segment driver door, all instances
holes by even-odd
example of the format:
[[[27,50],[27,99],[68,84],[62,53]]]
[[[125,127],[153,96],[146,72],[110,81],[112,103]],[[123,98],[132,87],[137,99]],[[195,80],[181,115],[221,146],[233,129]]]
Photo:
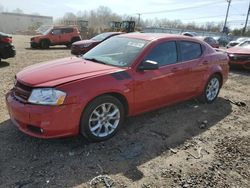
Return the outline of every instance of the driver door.
[[[152,48],[150,52],[145,56],[144,61],[148,60],[157,62],[160,68],[156,70],[151,70],[137,71],[135,75],[135,91],[134,89],[135,97],[135,110],[138,112],[142,112],[157,108],[171,102],[175,99],[175,94],[177,93],[176,89],[178,89],[177,85],[174,81],[175,74],[173,71],[177,64],[178,58],[177,49],[177,45],[175,41],[169,41],[163,42],[158,44]]]
[[[53,29],[51,33],[51,37],[50,40],[52,44],[60,44],[62,35],[62,30],[60,29]]]

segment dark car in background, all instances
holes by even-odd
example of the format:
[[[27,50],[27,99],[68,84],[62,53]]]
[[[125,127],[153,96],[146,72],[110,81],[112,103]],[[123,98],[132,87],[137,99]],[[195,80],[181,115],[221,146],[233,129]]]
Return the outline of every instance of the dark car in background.
[[[250,40],[246,41],[245,41],[234,47],[227,49],[227,51],[229,58],[229,64],[232,65],[240,66],[246,69],[250,70]]]
[[[217,41],[212,37],[208,37],[210,36],[206,37],[196,37],[199,39],[207,43],[212,47],[215,48],[219,48],[219,42]]]
[[[122,32],[104,32],[106,33],[102,33],[88,40],[86,40],[78,41],[72,44],[71,49],[71,53],[74,55],[79,55],[84,54],[97,45],[109,38],[113,36],[119,35],[124,33]]]
[[[227,36],[215,36],[217,37],[213,37],[219,44],[220,46],[224,46],[224,47],[231,41],[229,37]]]
[[[9,58],[14,57],[16,53],[14,45],[12,43],[12,37],[11,35],[0,32],[0,61],[1,63],[1,59],[5,59]]]
[[[198,35],[196,32],[184,32],[180,34],[182,35],[192,37],[194,37]]]

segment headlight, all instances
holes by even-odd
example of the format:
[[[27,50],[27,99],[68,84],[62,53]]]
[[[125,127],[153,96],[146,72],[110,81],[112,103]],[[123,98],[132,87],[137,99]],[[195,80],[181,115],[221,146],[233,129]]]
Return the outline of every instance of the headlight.
[[[33,89],[31,94],[28,100],[28,102],[35,104],[52,105],[59,105],[63,104],[64,100],[66,96],[66,93],[62,91],[54,89],[55,88],[40,88],[38,89]]]

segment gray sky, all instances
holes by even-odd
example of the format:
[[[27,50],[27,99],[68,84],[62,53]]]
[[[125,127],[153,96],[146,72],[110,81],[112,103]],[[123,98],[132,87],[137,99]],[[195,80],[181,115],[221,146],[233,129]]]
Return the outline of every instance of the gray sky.
[[[179,19],[183,22],[189,22],[193,21],[200,23],[211,21],[219,22],[225,19],[227,4],[226,0],[195,0],[191,1],[177,0],[38,0],[0,0],[0,5],[4,6],[5,10],[11,11],[17,8],[21,9],[28,14],[36,12],[42,15],[52,16],[55,18],[62,17],[66,11],[75,13],[79,11],[89,10],[98,8],[100,6],[107,6],[114,12],[120,15],[126,14],[127,15],[136,16],[136,13],[142,13],[141,18],[166,18],[172,20]],[[238,27],[243,27],[250,0],[232,0],[229,14],[228,23],[229,26]]]

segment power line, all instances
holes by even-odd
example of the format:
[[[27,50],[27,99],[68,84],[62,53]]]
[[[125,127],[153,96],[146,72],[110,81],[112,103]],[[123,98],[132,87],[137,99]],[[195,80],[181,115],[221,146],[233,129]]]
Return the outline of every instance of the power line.
[[[210,5],[213,5],[217,3],[221,3],[225,1],[224,0],[222,1],[217,1],[216,3],[214,2],[206,3],[194,6],[185,7],[181,8],[172,9],[157,11],[147,12],[143,12],[139,13],[142,15],[149,14],[156,14],[170,12],[174,12],[178,11],[187,10],[195,8],[199,8]],[[137,12],[136,14],[138,14]]]
[[[194,20],[201,19],[212,18],[216,18],[223,17],[226,15],[218,15],[214,16],[210,16],[198,17],[193,18],[181,19],[184,20]],[[245,14],[232,14],[229,16],[245,16]]]

